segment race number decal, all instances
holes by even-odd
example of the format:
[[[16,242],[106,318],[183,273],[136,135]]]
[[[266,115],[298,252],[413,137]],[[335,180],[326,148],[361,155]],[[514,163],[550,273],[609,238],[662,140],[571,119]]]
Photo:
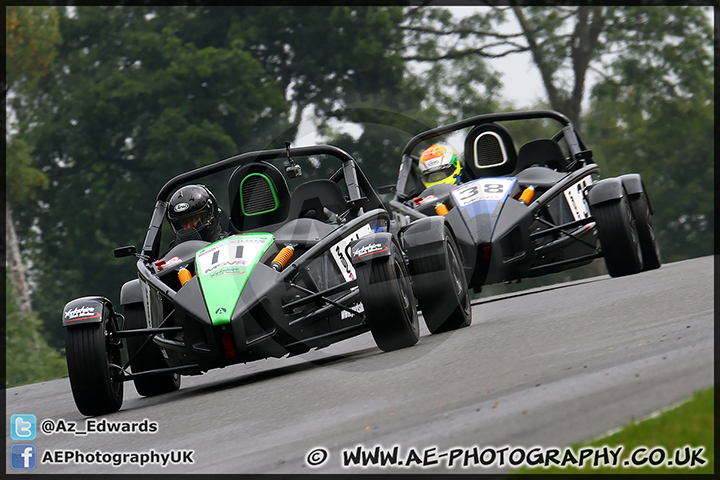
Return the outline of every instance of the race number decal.
[[[356,279],[355,270],[351,261],[351,257],[348,251],[348,245],[354,241],[373,233],[373,229],[368,224],[355,231],[352,235],[351,235],[334,244],[330,249],[331,254],[346,281],[350,281]]]
[[[198,253],[197,258],[198,265],[197,269],[201,274],[206,275],[211,274],[215,271],[222,268],[223,272],[229,271],[232,274],[232,267],[243,267],[249,265],[253,265],[257,261],[256,257],[265,250],[266,244],[271,238],[261,236],[239,235],[226,239],[223,243],[216,244],[205,250]]]
[[[589,209],[585,199],[585,190],[592,182],[591,176],[588,175],[564,191],[564,195],[575,220],[580,220],[590,216]]]
[[[489,201],[494,202],[503,201],[507,196],[516,180],[513,178],[505,178],[497,177],[495,178],[486,178],[473,181],[456,188],[451,191],[456,204],[460,207],[465,207],[471,204],[481,201]]]

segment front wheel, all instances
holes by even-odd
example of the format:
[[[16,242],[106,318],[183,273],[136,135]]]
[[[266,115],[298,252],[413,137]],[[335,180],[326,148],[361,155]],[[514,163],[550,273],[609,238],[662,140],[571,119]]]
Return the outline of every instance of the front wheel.
[[[148,338],[147,336],[132,336],[127,338],[128,354],[131,360],[130,367],[133,373],[137,373],[169,367],[159,347],[151,339],[143,346]],[[163,372],[155,374],[134,378],[133,382],[138,393],[142,396],[154,396],[178,390],[181,382],[180,374]],[[124,311],[125,321],[125,329],[129,330],[147,328],[143,303],[126,304]]]
[[[406,266],[394,242],[391,246],[389,256],[373,259],[368,263],[356,266],[357,281],[365,315],[376,343],[380,349],[387,352],[411,346],[418,342],[419,336],[419,323],[410,281]]]
[[[652,217],[646,194],[643,192],[629,197],[630,204],[636,224],[642,256],[643,267],[643,271],[658,269],[661,265],[661,260],[660,253],[652,223]]]
[[[111,338],[116,329],[110,308],[103,307],[102,323],[91,323],[66,327],[66,353],[71,390],[78,410],[83,414],[89,416],[101,415],[118,411],[122,407],[124,389],[121,374],[121,344],[119,340]]]
[[[616,277],[638,273],[643,269],[642,256],[636,224],[627,196],[618,199],[598,204],[592,208],[592,214],[596,221],[598,234],[608,272],[612,277]]]
[[[445,227],[443,241],[420,247],[419,255],[411,264],[411,269],[415,295],[429,331],[434,334],[470,326],[472,313],[466,280],[460,260],[457,245],[449,230]]]

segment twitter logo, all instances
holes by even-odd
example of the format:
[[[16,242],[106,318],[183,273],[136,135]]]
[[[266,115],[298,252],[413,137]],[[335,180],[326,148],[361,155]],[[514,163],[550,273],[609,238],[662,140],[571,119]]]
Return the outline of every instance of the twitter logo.
[[[11,422],[10,429],[11,439],[16,440],[34,440],[36,437],[36,419],[35,415],[29,414],[17,414],[11,416]]]

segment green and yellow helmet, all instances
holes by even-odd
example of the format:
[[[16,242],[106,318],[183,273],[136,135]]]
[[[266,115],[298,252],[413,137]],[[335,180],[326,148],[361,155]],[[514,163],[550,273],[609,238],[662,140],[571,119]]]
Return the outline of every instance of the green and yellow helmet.
[[[422,152],[419,161],[419,167],[422,181],[426,187],[443,183],[448,184],[459,184],[462,166],[454,149],[448,145],[440,144],[434,144]]]

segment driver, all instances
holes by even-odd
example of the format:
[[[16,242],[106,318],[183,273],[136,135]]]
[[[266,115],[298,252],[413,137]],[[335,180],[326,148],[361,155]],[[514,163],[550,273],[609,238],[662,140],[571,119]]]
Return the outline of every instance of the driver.
[[[462,170],[462,165],[455,151],[451,146],[443,144],[434,144],[422,152],[419,161],[419,167],[422,181],[426,188],[439,184],[449,184],[454,185],[459,183]]]
[[[206,186],[199,185],[189,185],[182,187],[173,194],[168,204],[167,217],[175,236],[174,245],[190,240],[204,240],[212,243],[226,236],[221,229],[220,221],[222,213],[212,192]]]

